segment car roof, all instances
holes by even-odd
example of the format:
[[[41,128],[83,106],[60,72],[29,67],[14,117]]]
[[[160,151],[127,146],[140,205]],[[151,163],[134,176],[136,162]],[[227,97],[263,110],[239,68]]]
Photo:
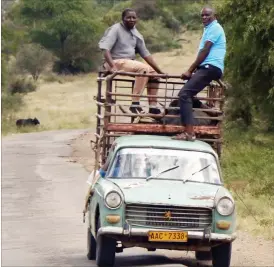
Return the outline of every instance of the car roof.
[[[218,156],[217,155],[213,149],[208,143],[201,141],[197,140],[193,141],[188,141],[174,140],[170,137],[169,136],[147,135],[126,135],[128,136],[123,136],[116,139],[115,141],[116,145],[115,150],[125,147],[154,147],[174,149],[201,151],[212,153],[216,156]]]

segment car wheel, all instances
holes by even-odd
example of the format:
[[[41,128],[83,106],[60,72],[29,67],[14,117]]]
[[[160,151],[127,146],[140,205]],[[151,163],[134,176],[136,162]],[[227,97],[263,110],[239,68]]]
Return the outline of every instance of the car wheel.
[[[94,260],[96,257],[96,241],[91,232],[91,228],[89,227],[87,230],[87,258],[90,260]]]
[[[230,265],[231,258],[232,244],[230,243],[225,243],[223,244],[212,248],[212,261],[213,267],[229,267]]]
[[[212,260],[212,252],[210,251],[196,251],[195,254],[196,259],[199,260]]]
[[[100,267],[113,266],[115,262],[116,242],[116,240],[106,236],[102,235],[98,236],[97,237],[96,256],[96,264]],[[100,218],[98,218],[97,227],[98,231],[101,227]]]

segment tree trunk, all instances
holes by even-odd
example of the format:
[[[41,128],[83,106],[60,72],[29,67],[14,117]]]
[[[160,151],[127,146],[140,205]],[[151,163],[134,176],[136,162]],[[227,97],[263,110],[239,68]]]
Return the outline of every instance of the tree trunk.
[[[61,74],[67,67],[66,65],[65,50],[65,42],[68,36],[64,33],[60,35],[60,49],[61,47],[60,56],[60,70],[59,70]]]

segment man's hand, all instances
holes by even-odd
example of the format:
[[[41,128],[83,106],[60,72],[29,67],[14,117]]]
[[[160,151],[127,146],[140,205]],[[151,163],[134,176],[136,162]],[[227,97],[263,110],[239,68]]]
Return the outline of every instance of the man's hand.
[[[118,70],[116,66],[115,65],[109,70],[112,72],[117,72]]]
[[[160,74],[167,74],[162,71],[162,70],[158,70],[157,73]]]
[[[188,71],[184,72],[181,76],[181,79],[185,80],[189,80],[191,78],[192,74],[190,71]]]
[[[162,71],[158,71],[157,73],[163,75],[168,76],[168,73],[166,73]]]

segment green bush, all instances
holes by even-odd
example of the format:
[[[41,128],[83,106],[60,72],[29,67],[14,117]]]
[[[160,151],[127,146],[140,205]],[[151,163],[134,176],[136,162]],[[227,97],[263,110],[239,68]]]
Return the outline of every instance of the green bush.
[[[140,1],[136,0],[134,1],[133,2],[133,7],[136,11],[138,17],[142,20],[148,21],[153,20],[160,18],[163,24],[162,24],[164,28],[167,28],[172,30],[178,33],[180,31],[181,23],[174,15],[173,11],[169,8],[169,3],[164,5],[155,0],[147,1]]]
[[[19,111],[23,104],[22,97],[22,96],[18,94],[14,94],[12,95],[8,93],[3,92],[1,96],[1,108],[2,114],[5,118],[7,114],[7,113],[11,111],[14,112]]]
[[[56,69],[61,73],[67,73],[67,71],[72,71],[72,73],[76,73],[88,70],[91,68],[86,66],[88,61],[90,66],[92,59],[91,55],[95,52],[89,48],[97,46],[98,39],[102,32],[102,24],[99,17],[96,12],[95,7],[92,2],[88,1],[76,0],[71,1],[63,0],[54,1],[50,0],[37,1],[35,0],[23,0],[19,2],[21,12],[21,16],[24,20],[24,24],[30,27],[30,35],[32,42],[37,43],[44,47],[54,55],[58,60],[60,64],[56,63]],[[79,64],[82,60],[84,63]],[[83,65],[84,69],[80,69]]]
[[[196,2],[188,1],[181,1],[175,5],[170,6],[170,8],[173,13],[175,18],[179,21],[189,30],[196,30],[201,28],[202,27],[200,14],[202,9],[205,5],[205,1],[194,1]]]
[[[1,53],[1,89],[6,88],[8,79],[8,75],[7,60],[5,54]]]
[[[258,120],[267,120],[269,129],[273,129],[274,121],[274,89],[274,19],[274,6],[272,0],[225,0],[220,3],[220,20],[227,33],[227,49],[225,75],[226,80],[231,84],[231,88],[230,93],[231,103],[234,103],[233,111],[237,118],[241,118],[243,112],[245,113],[245,102],[250,108],[249,114],[245,114],[248,119],[245,120],[247,125]]]
[[[156,0],[144,1],[142,1],[134,0],[132,4],[133,9],[135,10],[138,16],[141,20],[151,20],[155,18],[160,14],[160,10],[159,9],[157,6]]]
[[[163,23],[159,17],[159,19],[144,21],[140,21],[137,27],[141,30],[140,31],[144,37],[146,44],[147,48],[152,52],[157,52],[167,50],[173,48],[178,48],[180,47],[179,43],[175,40],[175,36],[176,36],[173,32],[168,29],[164,27]]]
[[[8,90],[11,94],[20,93],[27,93],[35,91],[37,87],[37,84],[33,81],[26,77],[22,76],[14,76],[13,78],[12,76],[10,83],[9,81]]]
[[[18,70],[22,73],[26,73],[31,74],[34,80],[36,81],[39,77],[41,73],[45,70],[48,65],[52,60],[52,54],[41,46],[42,45],[34,44],[26,44],[20,48],[16,56],[16,65]]]

